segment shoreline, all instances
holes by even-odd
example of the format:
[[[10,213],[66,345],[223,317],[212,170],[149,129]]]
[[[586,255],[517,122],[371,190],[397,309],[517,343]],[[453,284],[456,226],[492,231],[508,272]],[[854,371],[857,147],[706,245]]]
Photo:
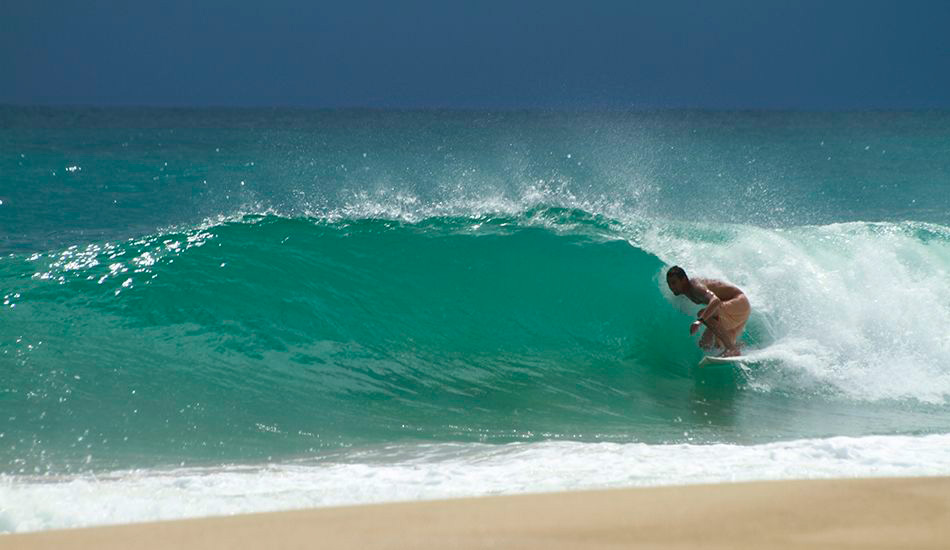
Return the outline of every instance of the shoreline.
[[[950,476],[935,477],[795,480],[746,482],[477,497],[309,509],[0,535],[0,547],[31,549],[187,548],[206,549],[275,547],[280,548],[521,548],[530,549],[587,548],[716,548],[945,548],[950,536]]]

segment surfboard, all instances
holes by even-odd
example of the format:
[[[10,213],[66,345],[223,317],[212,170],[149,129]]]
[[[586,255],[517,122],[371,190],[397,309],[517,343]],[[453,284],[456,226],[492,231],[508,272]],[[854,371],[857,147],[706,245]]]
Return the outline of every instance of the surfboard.
[[[704,356],[698,364],[699,367],[714,366],[734,366],[744,371],[749,371],[749,364],[755,361],[747,356],[724,357],[716,356]]]
[[[729,357],[713,356],[704,356],[697,365],[702,366],[712,364],[733,364],[746,362],[749,358],[742,356]]]

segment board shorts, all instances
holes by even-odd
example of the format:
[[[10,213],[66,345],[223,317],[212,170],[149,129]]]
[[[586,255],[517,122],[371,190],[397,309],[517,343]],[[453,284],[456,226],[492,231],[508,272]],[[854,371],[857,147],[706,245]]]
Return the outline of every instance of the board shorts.
[[[751,307],[747,297],[743,294],[741,294],[728,301],[722,302],[717,312],[720,322],[720,326],[725,330],[731,332],[735,331],[737,336],[742,332],[751,312]]]

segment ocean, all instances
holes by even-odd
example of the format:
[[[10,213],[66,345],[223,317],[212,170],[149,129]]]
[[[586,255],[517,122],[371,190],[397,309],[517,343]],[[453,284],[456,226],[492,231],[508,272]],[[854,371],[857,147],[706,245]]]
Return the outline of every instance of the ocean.
[[[950,111],[867,112],[607,112],[384,110],[55,108],[4,106],[0,116],[0,532],[12,532],[306,507],[513,493],[767,479],[950,474]],[[726,279],[746,291],[753,310],[743,341],[759,358],[748,370],[695,366],[703,354],[687,330],[698,307],[670,294],[663,274],[674,263],[695,275]]]

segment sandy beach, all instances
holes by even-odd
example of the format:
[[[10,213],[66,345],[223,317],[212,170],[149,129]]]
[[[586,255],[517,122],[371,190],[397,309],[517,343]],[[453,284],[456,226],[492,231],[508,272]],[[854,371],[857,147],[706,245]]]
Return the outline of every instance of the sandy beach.
[[[456,548],[592,549],[607,548],[946,548],[950,537],[950,477],[785,481],[645,488],[489,497],[317,509],[29,533],[0,537],[0,547],[24,549],[139,549],[180,548],[213,549],[256,548],[408,548],[431,549]]]

